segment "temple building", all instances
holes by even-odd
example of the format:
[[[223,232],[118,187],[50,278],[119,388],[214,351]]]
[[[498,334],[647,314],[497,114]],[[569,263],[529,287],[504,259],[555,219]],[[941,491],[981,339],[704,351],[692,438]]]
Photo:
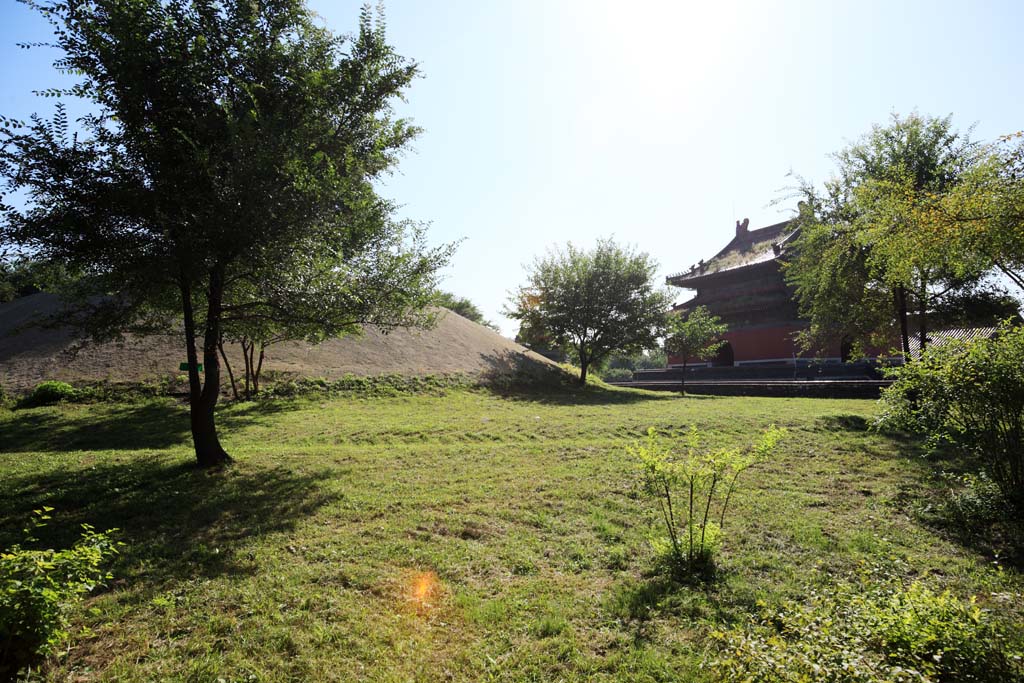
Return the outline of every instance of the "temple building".
[[[749,219],[737,221],[735,236],[720,252],[707,261],[702,261],[684,272],[668,276],[668,285],[696,291],[696,296],[675,308],[682,313],[702,304],[729,326],[723,338],[726,342],[717,357],[706,363],[687,363],[691,365],[729,366],[736,365],[797,365],[808,361],[797,345],[794,334],[807,327],[807,322],[800,319],[791,288],[786,285],[780,270],[779,258],[797,233],[789,221],[749,231]],[[839,362],[841,355],[838,343],[835,350],[830,349],[826,358],[817,358],[819,362]],[[669,357],[669,367],[681,364],[682,358]]]

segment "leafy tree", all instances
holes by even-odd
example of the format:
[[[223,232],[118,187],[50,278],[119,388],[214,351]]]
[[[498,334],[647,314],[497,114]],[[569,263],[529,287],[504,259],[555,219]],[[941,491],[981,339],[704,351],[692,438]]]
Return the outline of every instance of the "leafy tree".
[[[803,338],[804,346],[821,348],[827,342],[843,336],[865,343],[883,345],[891,333],[893,320],[898,321],[904,354],[909,351],[908,311],[916,310],[922,349],[927,344],[928,314],[943,296],[974,285],[985,272],[984,264],[968,255],[951,251],[946,243],[925,237],[929,236],[928,205],[955,189],[977,159],[978,145],[952,128],[951,119],[922,116],[915,113],[904,118],[894,115],[888,126],[875,126],[870,133],[834,156],[838,171],[820,190],[802,180],[799,192],[803,199],[795,225],[801,230],[792,247],[785,274],[794,289],[802,314],[812,322]]]
[[[443,291],[438,291],[435,297],[435,303],[467,319],[482,325],[500,333],[500,328],[493,321],[486,320],[482,312],[470,299],[456,295],[452,293]]]
[[[28,124],[3,119],[0,173],[28,201],[26,210],[5,206],[1,238],[47,260],[64,264],[76,278],[77,309],[63,319],[83,326],[95,339],[182,326],[189,369],[191,427],[198,464],[209,467],[230,460],[218,440],[213,412],[220,392],[219,342],[235,325],[265,323],[269,331],[315,328],[326,335],[351,331],[357,324],[403,324],[424,301],[429,276],[450,254],[449,247],[428,250],[405,225],[391,221],[392,207],[375,194],[372,182],[390,169],[418,129],[392,114],[391,105],[417,74],[416,64],[397,55],[385,41],[383,20],[364,7],[356,36],[342,39],[320,26],[303,0],[103,0],[87,1],[30,2],[54,27],[58,70],[81,77],[73,88],[46,94],[76,96],[92,102],[96,111],[80,120],[74,133],[60,104],[52,121],[35,116]]]
[[[603,364],[605,369],[626,369],[631,371],[641,369],[661,369],[667,366],[667,357],[664,351],[659,348],[631,354],[612,353]]]
[[[44,285],[53,277],[58,268],[29,258],[14,258],[8,261],[0,260],[0,304],[14,299],[36,293],[42,290]]]
[[[261,371],[268,347],[282,342],[300,340],[316,344],[327,338],[361,333],[362,324],[372,323],[386,331],[399,327],[429,327],[437,317],[427,310],[437,281],[437,268],[448,259],[450,247],[432,251],[426,247],[423,227],[410,222],[393,222],[383,217],[363,245],[342,255],[328,254],[318,257],[301,253],[289,263],[263,273],[252,271],[232,289],[223,317],[222,338],[238,343],[242,347],[245,394],[259,392]],[[222,341],[218,346],[236,396],[237,387]]]
[[[528,330],[543,330],[556,346],[571,348],[577,355],[581,370],[580,383],[585,384],[589,368],[594,364],[598,365],[612,352],[632,353],[653,347],[664,329],[670,299],[668,293],[654,286],[654,274],[658,266],[649,255],[618,246],[610,240],[600,240],[592,251],[584,251],[570,244],[563,250],[554,250],[534,262],[528,274],[528,284],[515,292],[510,299],[506,314],[519,321]]]
[[[564,356],[565,351],[556,344],[551,334],[546,330],[524,320],[521,323],[515,338],[516,342],[525,346],[532,350],[540,352],[556,351]]]
[[[960,183],[949,192],[933,199],[922,217],[930,229],[925,238],[963,255],[959,263],[994,269],[1024,292],[1024,131],[1001,138],[984,148],[977,161],[963,176]]]
[[[715,355],[721,348],[725,342],[719,339],[729,328],[719,317],[711,314],[705,306],[697,306],[687,313],[670,316],[665,346],[666,352],[682,357],[683,373],[681,384],[681,393],[685,394],[685,379],[686,367],[689,360],[705,360]]]

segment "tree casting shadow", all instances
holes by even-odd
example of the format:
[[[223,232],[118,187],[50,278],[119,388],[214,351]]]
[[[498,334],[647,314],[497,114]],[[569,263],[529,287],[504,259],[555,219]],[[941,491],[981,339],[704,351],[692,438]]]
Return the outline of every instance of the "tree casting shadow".
[[[89,523],[100,531],[117,527],[116,539],[126,544],[111,570],[118,581],[133,585],[143,582],[147,596],[169,581],[198,576],[256,572],[257,564],[235,552],[251,537],[287,531],[338,496],[321,491],[319,484],[325,473],[297,473],[284,466],[255,470],[240,465],[217,472],[198,471],[191,463],[171,464],[158,457],[121,457],[70,473],[62,470],[5,478],[0,486],[0,548],[22,540],[21,530],[33,511],[45,505],[54,508],[51,522],[34,533],[39,540],[32,547],[68,547],[78,538],[81,523]]]

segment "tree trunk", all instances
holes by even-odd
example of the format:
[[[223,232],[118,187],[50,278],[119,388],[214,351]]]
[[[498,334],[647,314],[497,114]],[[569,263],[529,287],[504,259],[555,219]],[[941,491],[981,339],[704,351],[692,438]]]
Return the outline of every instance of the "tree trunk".
[[[239,397],[236,381],[228,358],[224,349],[223,340],[222,337],[218,343],[218,347],[220,354],[228,373],[231,385],[233,398],[237,401]]]
[[[216,429],[214,412],[220,391],[220,372],[218,350],[218,342],[221,336],[220,329],[220,322],[223,293],[224,266],[217,262],[211,270],[208,294],[208,307],[203,347],[204,381],[201,392],[196,396],[194,390],[190,398],[191,427],[198,466],[206,468],[221,466],[230,462],[231,458],[220,445]],[[198,385],[198,369],[193,365],[190,369],[190,373],[195,372]],[[193,341],[193,355],[195,354]]]
[[[902,286],[898,286],[895,291],[897,314],[900,322],[902,350],[904,355],[905,362],[910,360],[909,333],[907,315],[906,290]]]
[[[261,342],[260,351],[257,364],[254,371],[254,391],[258,394],[260,389],[259,388],[260,377],[265,356],[265,349],[267,344]]]
[[[251,398],[251,366],[248,342],[246,336],[242,336],[240,342],[243,353],[242,352],[244,367],[245,395],[247,400]]]
[[[683,361],[682,373],[681,382],[681,395],[686,396],[685,385],[687,363],[685,355]]]
[[[922,281],[921,292],[919,296],[919,333],[920,351],[922,358],[927,345],[927,329],[926,325],[927,305],[927,283]]]
[[[586,385],[588,370],[590,360],[582,351],[579,353],[580,363],[580,376],[579,383],[582,387]]]

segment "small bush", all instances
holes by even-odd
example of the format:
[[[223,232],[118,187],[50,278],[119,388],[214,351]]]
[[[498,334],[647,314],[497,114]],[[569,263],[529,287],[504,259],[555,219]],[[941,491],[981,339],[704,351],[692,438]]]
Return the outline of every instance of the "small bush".
[[[70,607],[104,580],[111,578],[102,568],[103,563],[118,550],[110,535],[114,530],[99,534],[91,526],[83,525],[83,534],[71,548],[57,551],[52,549],[32,550],[17,544],[0,553],[0,664],[0,680],[13,680],[18,671],[40,660],[52,652],[68,635],[68,612]],[[44,525],[51,507],[35,511],[34,527]],[[30,530],[26,530],[26,542],[34,541]]]
[[[940,505],[941,516],[964,529],[974,529],[979,525],[989,524],[1002,518],[1006,512],[1007,502],[1000,489],[988,476],[984,471],[976,475],[969,473],[957,476],[950,474],[943,475],[949,486],[944,499]]]
[[[1012,505],[1024,511],[1024,327],[1004,324],[994,338],[930,347],[918,361],[908,363],[895,371],[896,382],[883,393],[882,402],[883,410],[878,422],[879,427],[897,429],[923,434],[933,446],[943,442],[951,442],[978,453],[984,464],[984,470]]]
[[[786,431],[771,425],[757,442],[748,449],[721,449],[710,451],[702,449],[700,434],[695,427],[691,427],[677,453],[673,444],[665,445],[653,427],[648,429],[646,439],[626,449],[640,468],[643,493],[658,501],[660,514],[668,537],[651,539],[657,559],[676,574],[700,574],[712,569],[714,552],[720,544],[728,506],[739,476],[748,467],[771,454]]]
[[[600,373],[602,379],[606,382],[625,382],[632,381],[633,377],[633,371],[626,368],[610,368]]]
[[[57,381],[44,381],[36,386],[24,399],[23,404],[27,406],[44,406],[53,405],[58,403],[74,401],[77,397],[78,393],[74,387],[68,383]]]
[[[748,624],[714,634],[722,649],[711,665],[724,680],[754,680],[769,683],[785,681],[841,681],[934,683],[960,681],[993,682],[1019,681],[1024,672],[1020,657],[1021,638],[1010,625],[980,607],[975,598],[961,600],[946,590],[938,592],[917,581],[905,586],[897,579],[874,570],[854,582],[841,582],[820,591],[811,591],[805,603],[787,601],[773,610],[762,604],[762,615]]]

